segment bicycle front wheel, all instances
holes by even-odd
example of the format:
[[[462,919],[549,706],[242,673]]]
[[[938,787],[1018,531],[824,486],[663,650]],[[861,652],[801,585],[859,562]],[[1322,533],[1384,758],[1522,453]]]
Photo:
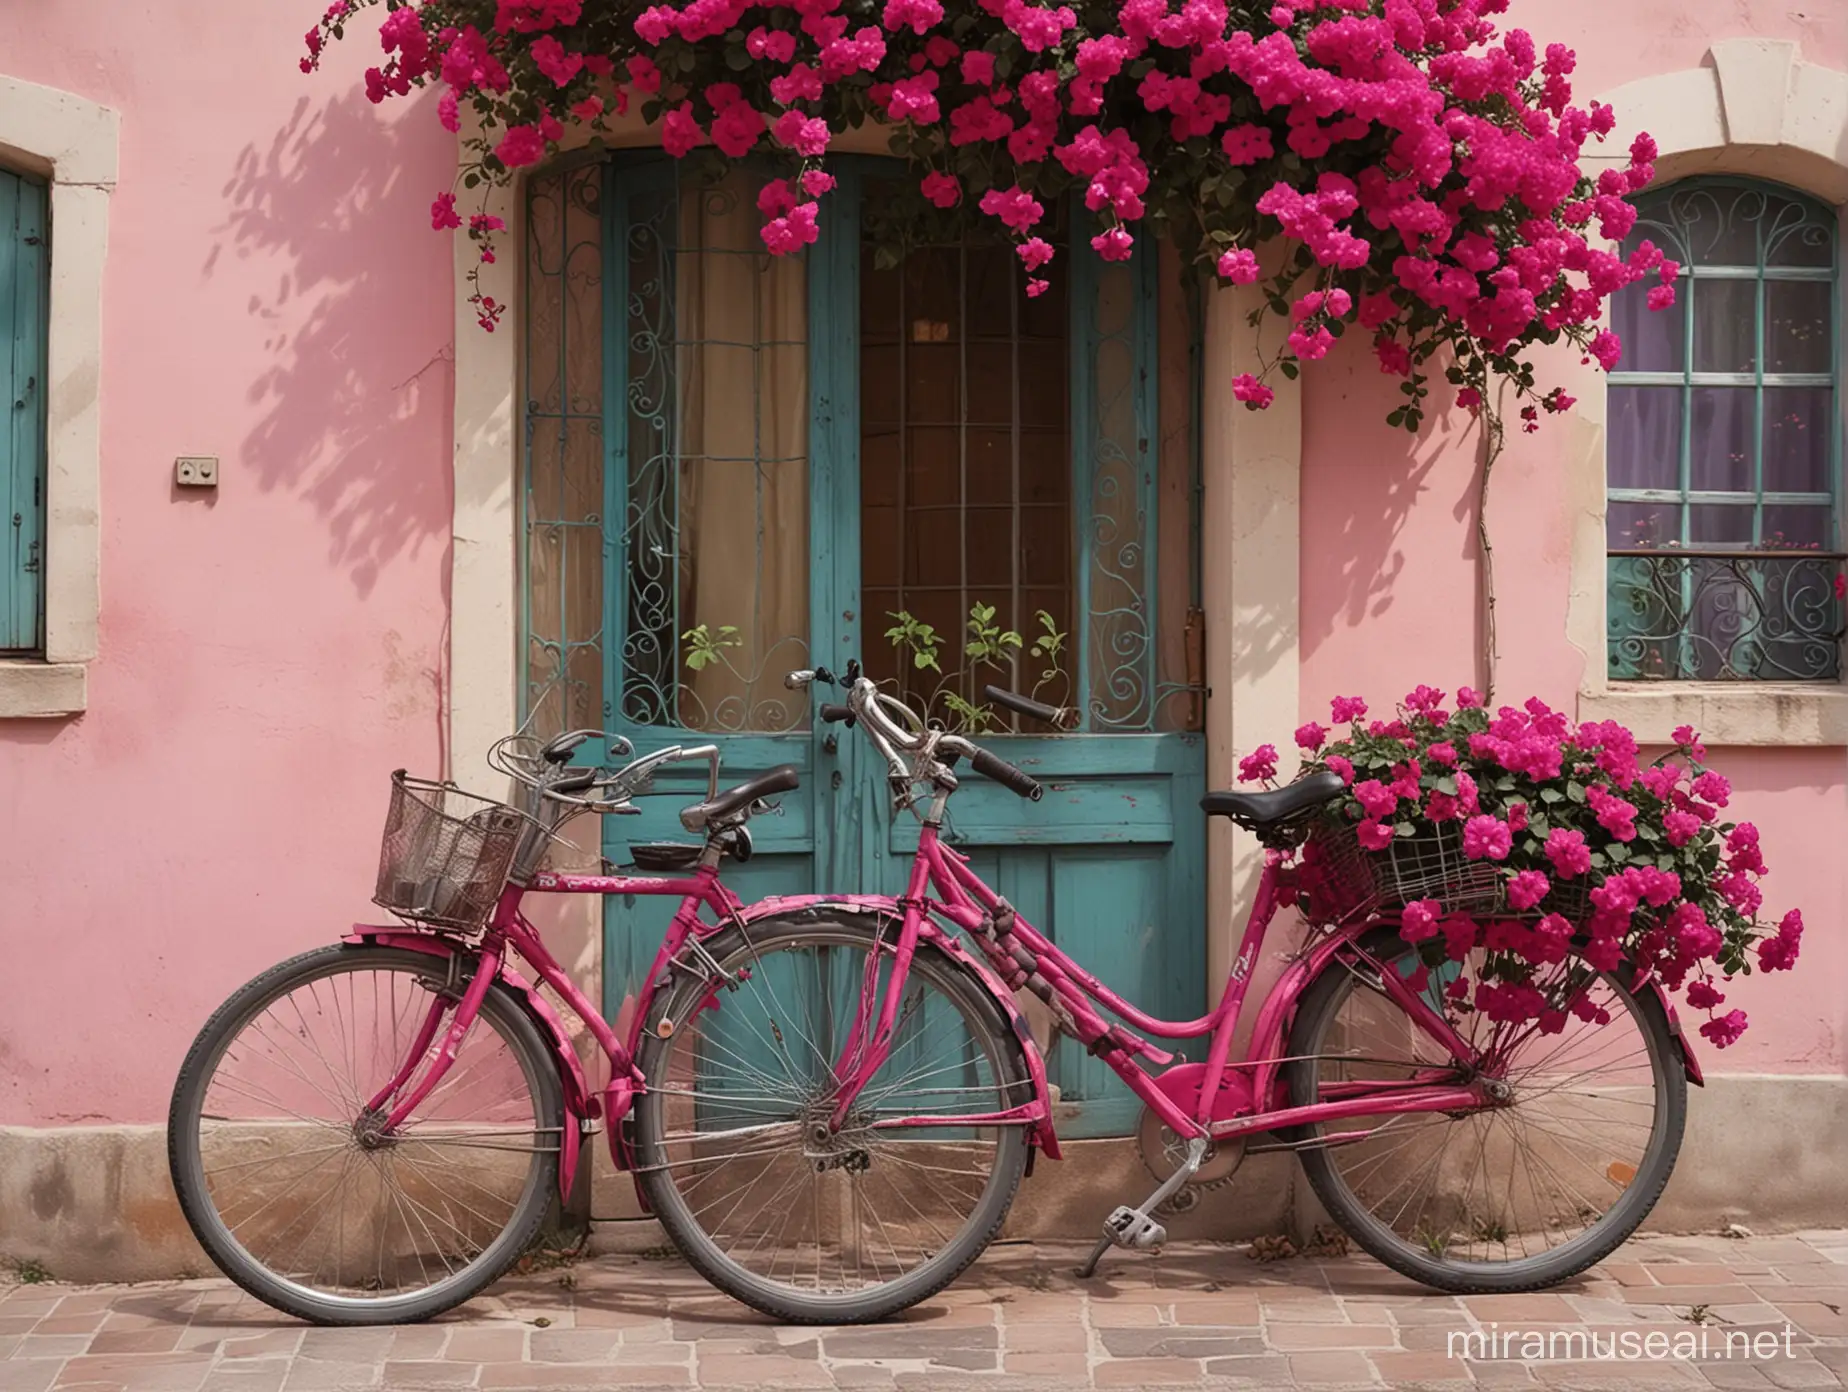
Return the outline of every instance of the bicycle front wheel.
[[[903,987],[889,1054],[835,1125],[836,1102],[855,1067],[854,1039],[869,1037],[892,971],[894,944],[857,923],[807,918],[756,923],[716,934],[675,965],[672,981],[651,1005],[639,1064],[649,1083],[634,1116],[634,1158],[649,1204],[690,1264],[726,1293],[785,1322],[844,1324],[884,1318],[938,1291],[970,1264],[999,1231],[1025,1168],[1026,1123],[971,1124],[957,1119],[995,1115],[1031,1101],[1033,1087],[1021,1047],[980,979],[936,949],[919,949]]]
[[[168,1133],[171,1174],[183,1211],[200,1243],[224,1273],[250,1293],[285,1313],[326,1324],[385,1324],[425,1320],[477,1294],[518,1258],[540,1227],[556,1191],[563,1097],[551,1055],[524,1007],[503,985],[492,986],[448,1073],[399,1128],[381,1135],[368,1103],[410,1063],[414,1080],[435,1050],[425,1039],[434,1014],[437,1043],[454,1015],[444,957],[375,946],[332,946],[284,962],[235,993],[209,1020],[184,1062],[172,1099]]]
[[[1286,1069],[1292,1105],[1311,1105],[1361,1083],[1466,1083],[1478,1062],[1502,1093],[1500,1105],[1456,1112],[1412,1112],[1351,1117],[1298,1130],[1298,1138],[1330,1142],[1301,1151],[1302,1168],[1331,1216],[1360,1246],[1386,1264],[1427,1285],[1461,1294],[1534,1290],[1566,1279],[1607,1256],[1642,1222],[1666,1185],[1681,1144],[1686,1114],[1686,1069],[1656,993],[1628,990],[1629,969],[1598,971],[1573,952],[1561,963],[1537,968],[1533,985],[1552,1001],[1577,1005],[1554,1034],[1526,1025],[1500,1025],[1447,1001],[1444,988],[1460,975],[1481,980],[1481,948],[1463,962],[1427,967],[1391,927],[1370,931],[1360,946],[1385,969],[1422,986],[1424,1000],[1449,1019],[1474,1056],[1456,1061],[1385,994],[1371,968],[1333,961],[1304,994],[1291,1035]]]

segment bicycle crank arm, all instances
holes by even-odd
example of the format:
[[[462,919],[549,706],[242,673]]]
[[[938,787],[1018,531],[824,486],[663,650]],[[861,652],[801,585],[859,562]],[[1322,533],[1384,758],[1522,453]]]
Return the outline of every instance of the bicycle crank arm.
[[[1189,1142],[1187,1156],[1183,1162],[1138,1209],[1120,1205],[1106,1218],[1103,1235],[1078,1273],[1083,1279],[1093,1275],[1104,1253],[1113,1245],[1144,1250],[1161,1245],[1167,1237],[1165,1226],[1152,1216],[1152,1212],[1174,1195],[1200,1168],[1210,1143],[1207,1137],[1194,1137]]]

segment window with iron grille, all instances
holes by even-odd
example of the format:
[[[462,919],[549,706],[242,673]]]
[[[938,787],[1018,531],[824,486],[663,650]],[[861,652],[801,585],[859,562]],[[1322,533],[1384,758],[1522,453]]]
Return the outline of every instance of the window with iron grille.
[[[0,428],[0,516],[6,527],[4,556],[0,556],[0,655],[40,654],[44,646],[43,612],[45,453],[45,377],[49,280],[47,189],[40,181],[0,168],[0,401],[7,410]]]
[[[1645,307],[1652,276],[1613,299],[1613,326],[1625,345],[1621,368],[1610,376],[1607,447],[1608,667],[1612,680],[1834,681],[1840,677],[1841,575],[1838,225],[1835,212],[1793,190],[1759,181],[1712,178],[1685,181],[1643,194],[1626,253],[1648,239],[1681,265],[1675,306],[1657,313]]]

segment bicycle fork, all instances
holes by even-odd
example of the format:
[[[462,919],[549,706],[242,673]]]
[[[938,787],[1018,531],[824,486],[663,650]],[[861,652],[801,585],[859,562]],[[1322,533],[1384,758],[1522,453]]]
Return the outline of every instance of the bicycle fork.
[[[397,1074],[369,1100],[355,1125],[361,1145],[374,1146],[390,1136],[438,1085],[454,1063],[461,1044],[477,1018],[482,1003],[498,975],[501,957],[498,947],[485,946],[476,959],[474,975],[458,998],[454,993],[455,975],[461,959],[457,955],[449,957],[450,984],[432,999],[424,1021]],[[443,1015],[454,1005],[453,1014],[433,1057],[430,1051]],[[398,1096],[426,1057],[430,1063],[408,1095]],[[395,1097],[400,1097],[388,1116],[380,1119],[381,1110]]]

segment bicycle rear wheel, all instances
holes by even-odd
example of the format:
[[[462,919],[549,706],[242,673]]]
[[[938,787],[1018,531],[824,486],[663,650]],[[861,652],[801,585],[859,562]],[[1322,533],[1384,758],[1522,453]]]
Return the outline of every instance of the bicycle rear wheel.
[[[556,1192],[563,1103],[555,1065],[527,1011],[503,985],[492,986],[448,1073],[397,1131],[381,1137],[365,1105],[405,1065],[433,1008],[441,1011],[437,1041],[454,1011],[446,990],[447,958],[377,946],[331,946],[286,961],[237,991],[210,1019],[186,1057],[171,1101],[168,1136],[171,1176],[192,1231],[221,1270],[244,1289],[285,1313],[327,1324],[384,1324],[424,1320],[469,1298],[500,1276],[532,1240]]]
[[[687,1260],[722,1291],[777,1318],[791,1322],[843,1324],[884,1318],[940,1290],[975,1259],[1001,1228],[1029,1154],[1026,1125],[932,1125],[931,1118],[988,1115],[1030,1102],[1033,1087],[1021,1047],[979,979],[937,950],[921,948],[909,971],[889,1057],[857,1096],[839,1130],[828,1125],[846,1068],[837,1067],[857,1026],[868,1033],[890,975],[895,945],[857,923],[807,918],[756,923],[717,934],[677,964],[667,989],[652,1002],[638,1064],[650,1083],[634,1115],[634,1159],[649,1204]]]
[[[1495,1024],[1480,1013],[1447,1012],[1452,1026],[1478,1052],[1496,1043],[1502,1060],[1489,1074],[1509,1089],[1505,1105],[1456,1113],[1419,1112],[1353,1117],[1296,1130],[1297,1139],[1368,1133],[1365,1139],[1300,1151],[1303,1169],[1330,1215],[1363,1249],[1402,1273],[1441,1290],[1466,1293],[1523,1291],[1555,1284],[1602,1260],[1628,1237],[1653,1207],[1672,1171],[1685,1127],[1687,1081],[1684,1063],[1655,992],[1631,993],[1629,968],[1600,972],[1573,952],[1562,963],[1537,969],[1536,986],[1559,1003],[1582,998],[1583,1016],[1569,1013],[1560,1033]],[[1322,1102],[1331,1086],[1360,1080],[1465,1082],[1470,1074],[1381,990],[1370,969],[1336,962],[1329,965],[1304,995],[1291,1035],[1286,1069],[1292,1106]],[[1367,933],[1360,946],[1387,970],[1414,982],[1421,965],[1417,951],[1390,926]],[[1463,963],[1429,968],[1422,992],[1434,1009],[1445,1010],[1444,987],[1460,973],[1478,982],[1483,954],[1479,948]]]

